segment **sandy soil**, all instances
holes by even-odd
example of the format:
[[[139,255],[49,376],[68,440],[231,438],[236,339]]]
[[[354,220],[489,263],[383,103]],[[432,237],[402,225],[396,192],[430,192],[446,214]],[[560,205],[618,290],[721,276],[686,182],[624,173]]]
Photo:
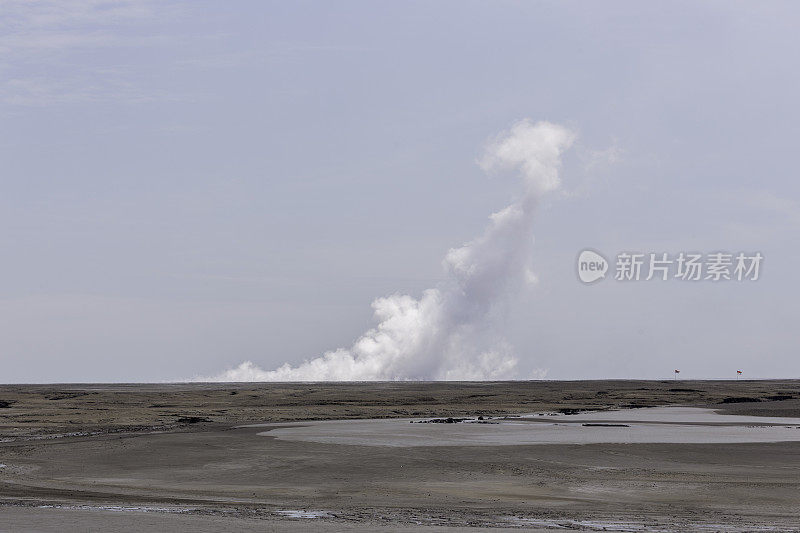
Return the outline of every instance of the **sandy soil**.
[[[688,444],[684,443],[443,446],[387,447],[282,440],[262,434],[264,427],[239,427],[251,423],[354,418],[488,416],[527,412],[667,405],[711,406],[736,415],[800,417],[800,381],[685,382],[601,381],[596,382],[309,384],[102,385],[0,386],[0,455],[0,531],[220,531],[363,531],[458,530],[466,527],[540,529],[711,531],[800,530],[800,442]]]

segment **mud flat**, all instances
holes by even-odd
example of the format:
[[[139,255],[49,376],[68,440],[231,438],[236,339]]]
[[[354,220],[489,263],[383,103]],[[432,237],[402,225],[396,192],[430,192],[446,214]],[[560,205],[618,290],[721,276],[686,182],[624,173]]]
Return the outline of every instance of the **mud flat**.
[[[285,440],[350,445],[383,446],[505,446],[528,445],[670,443],[674,444],[800,442],[800,418],[760,417],[722,414],[710,409],[687,407],[656,407],[634,410],[590,412],[581,414],[541,413],[509,417],[461,419],[452,424],[431,424],[426,420],[384,419],[304,422],[265,431],[258,434]]]
[[[468,527],[488,530],[687,531],[800,531],[800,381],[684,382],[598,381],[592,382],[321,384],[262,384],[1,386],[0,396],[0,470],[0,531],[221,531],[458,531]],[[449,423],[410,423],[447,417],[467,420]]]

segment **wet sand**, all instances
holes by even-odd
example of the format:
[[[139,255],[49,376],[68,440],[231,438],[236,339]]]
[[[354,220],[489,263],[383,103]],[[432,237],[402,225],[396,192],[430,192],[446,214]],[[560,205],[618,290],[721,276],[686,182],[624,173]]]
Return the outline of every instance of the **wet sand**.
[[[720,409],[727,417],[707,411],[684,411],[678,420],[657,416],[658,430],[701,431],[794,431],[790,419],[741,419],[737,416],[800,417],[800,381],[722,382],[597,382],[466,384],[373,384],[1,386],[0,400],[10,404],[0,410],[0,531],[161,531],[165,530],[354,531],[456,531],[464,528],[707,531],[800,530],[800,445],[797,441],[763,442],[590,442],[578,443],[477,442],[469,432],[540,430],[557,421],[570,431],[594,436],[632,428],[581,425],[607,423],[641,425],[658,410],[626,408],[638,405],[681,405]],[[378,442],[340,443],[286,438],[292,431],[339,425],[327,438],[339,436],[360,425],[384,424],[391,436],[396,428],[458,441],[391,447]],[[491,417],[532,412],[530,419],[509,419],[500,424],[417,424],[395,420],[315,423],[310,420],[453,417]],[[582,410],[605,410],[601,412],[537,417],[535,413]]]

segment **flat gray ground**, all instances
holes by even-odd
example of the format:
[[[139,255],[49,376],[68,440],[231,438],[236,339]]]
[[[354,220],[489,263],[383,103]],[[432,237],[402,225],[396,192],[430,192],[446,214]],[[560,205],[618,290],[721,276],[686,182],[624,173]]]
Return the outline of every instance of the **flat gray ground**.
[[[263,435],[264,427],[237,427],[243,424],[318,419],[500,415],[538,411],[623,408],[656,405],[708,405],[741,415],[800,417],[800,381],[684,382],[600,381],[592,382],[307,384],[106,385],[0,386],[0,448],[0,531],[217,531],[221,530],[262,531],[452,531],[469,527],[541,529],[711,531],[800,530],[800,442],[684,444],[680,443],[415,446],[411,447],[355,445],[285,440]]]

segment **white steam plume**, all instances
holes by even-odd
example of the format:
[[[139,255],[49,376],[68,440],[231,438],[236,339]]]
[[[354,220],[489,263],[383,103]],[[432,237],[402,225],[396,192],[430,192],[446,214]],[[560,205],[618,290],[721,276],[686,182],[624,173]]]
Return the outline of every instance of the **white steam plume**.
[[[424,291],[420,298],[397,294],[376,299],[372,304],[378,325],[364,334],[348,349],[341,348],[295,366],[287,363],[274,370],[263,370],[248,361],[219,375],[201,379],[205,381],[336,381],[391,380],[486,380],[514,378],[517,361],[506,342],[492,333],[492,315],[501,310],[510,295],[534,278],[529,266],[533,241],[532,220],[538,199],[544,194],[560,187],[559,171],[561,155],[572,143],[575,135],[566,128],[552,123],[522,120],[490,142],[478,164],[486,171],[505,170],[519,171],[524,181],[524,191],[518,200],[490,217],[489,225],[482,235],[460,247],[449,250],[443,262],[448,279],[438,287]]]

